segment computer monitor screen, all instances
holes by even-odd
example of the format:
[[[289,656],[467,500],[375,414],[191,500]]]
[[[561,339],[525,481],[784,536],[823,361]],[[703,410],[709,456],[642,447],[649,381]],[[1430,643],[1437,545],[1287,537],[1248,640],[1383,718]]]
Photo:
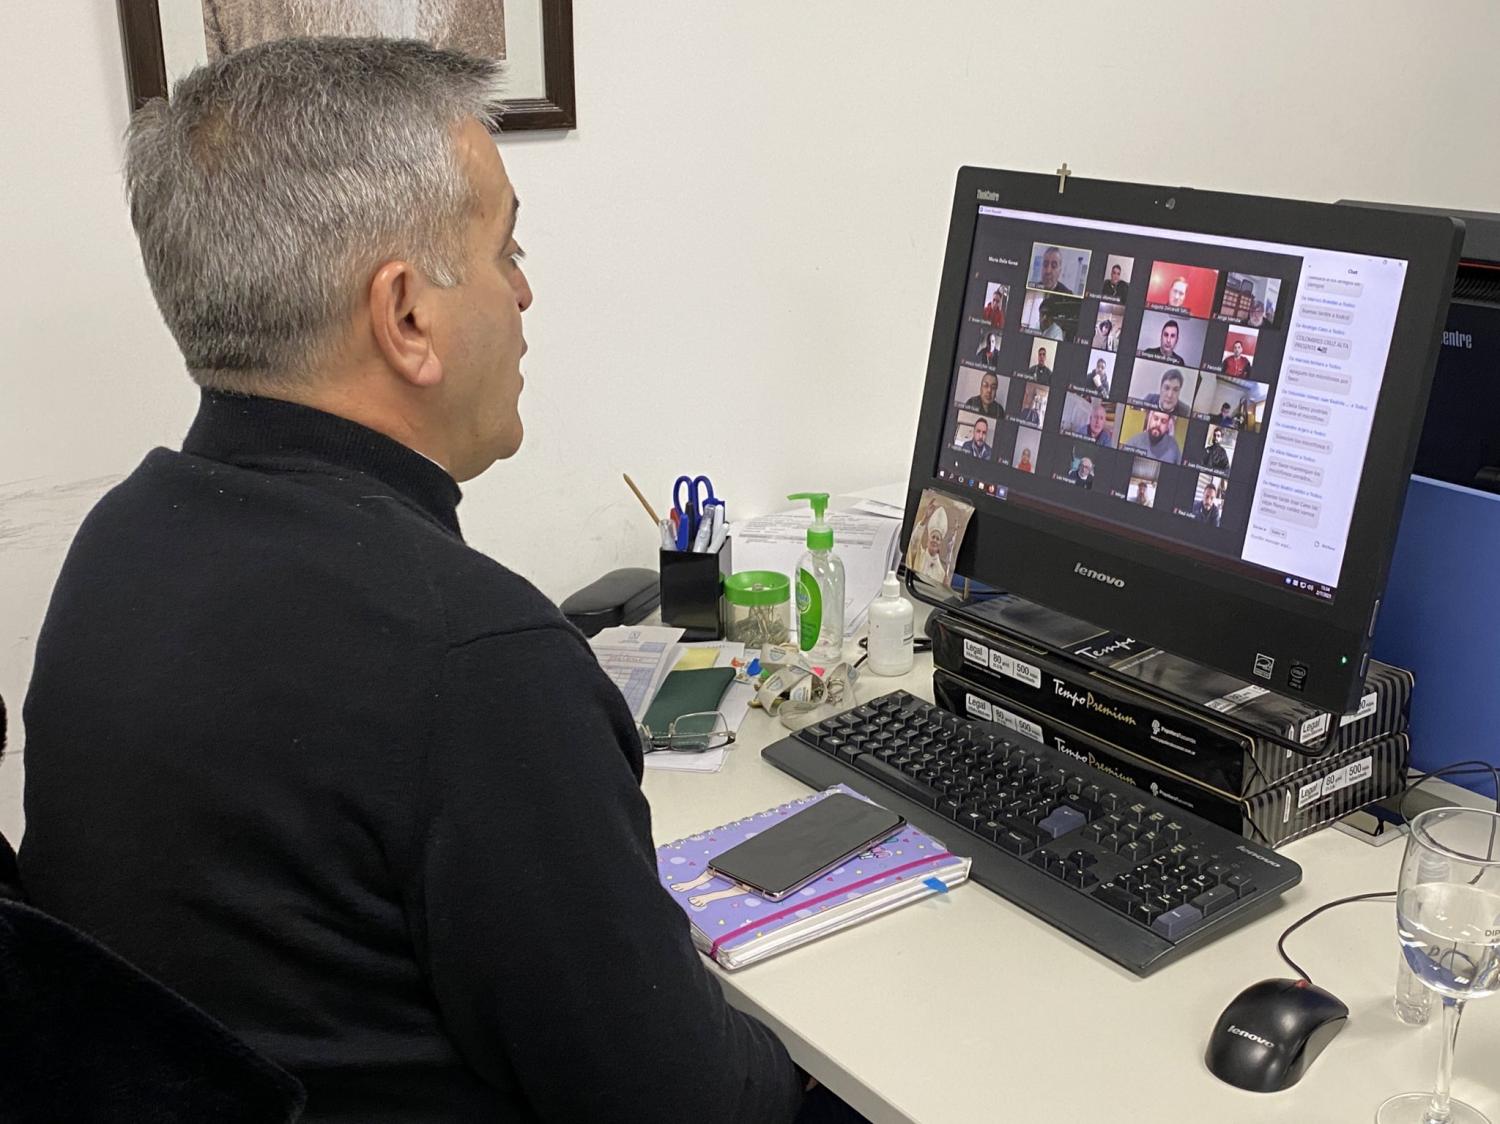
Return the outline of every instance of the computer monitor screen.
[[[1456,254],[1453,223],[1404,215],[1095,182],[1042,190],[1037,177],[967,169],[960,178],[913,477],[973,502],[975,548],[961,553],[959,570],[1250,679],[1256,675],[1270,687],[1342,704],[1354,691],[1420,424]]]

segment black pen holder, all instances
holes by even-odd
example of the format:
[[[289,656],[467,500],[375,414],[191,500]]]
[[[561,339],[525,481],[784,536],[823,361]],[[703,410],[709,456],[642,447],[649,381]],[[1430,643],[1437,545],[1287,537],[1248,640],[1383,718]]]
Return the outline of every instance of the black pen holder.
[[[731,572],[730,541],[727,537],[720,549],[712,553],[700,553],[660,550],[660,613],[663,624],[685,629],[683,639],[689,641],[722,639],[723,633],[722,602],[723,579]]]

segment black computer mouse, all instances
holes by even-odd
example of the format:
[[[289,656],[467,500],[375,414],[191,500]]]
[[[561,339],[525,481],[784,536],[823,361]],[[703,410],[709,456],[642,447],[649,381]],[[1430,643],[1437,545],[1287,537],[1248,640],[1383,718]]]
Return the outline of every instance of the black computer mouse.
[[[1294,1086],[1326,1045],[1344,1028],[1349,1012],[1345,1004],[1326,991],[1303,979],[1268,979],[1252,985],[1234,998],[1221,1014],[1209,1038],[1204,1060],[1209,1070],[1226,1083],[1251,1091],[1274,1092]]]

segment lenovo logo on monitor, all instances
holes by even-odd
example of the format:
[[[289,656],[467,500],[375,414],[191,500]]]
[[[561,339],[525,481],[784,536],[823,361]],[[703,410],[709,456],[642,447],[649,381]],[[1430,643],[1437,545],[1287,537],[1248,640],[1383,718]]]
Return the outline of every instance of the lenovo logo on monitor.
[[[1122,589],[1126,584],[1124,580],[1110,575],[1106,573],[1086,567],[1081,563],[1075,563],[1073,572],[1090,579]]]

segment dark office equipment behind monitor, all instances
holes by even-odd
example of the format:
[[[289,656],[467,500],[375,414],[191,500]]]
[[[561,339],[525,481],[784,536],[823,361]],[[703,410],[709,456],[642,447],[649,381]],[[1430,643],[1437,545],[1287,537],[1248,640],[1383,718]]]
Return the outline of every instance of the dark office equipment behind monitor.
[[[1454,216],[1465,224],[1463,244],[1427,410],[1413,468],[1413,475],[1500,494],[1500,215],[1413,207],[1396,207],[1407,212]],[[1361,207],[1382,207],[1388,205],[1348,200],[1342,202]]]
[[[958,495],[975,505],[956,571],[1337,712],[1354,708],[1424,410],[1458,256],[1461,225],[1447,218],[1070,178],[1063,194],[1055,177],[964,167],[958,175],[907,501],[908,532],[925,487]],[[998,382],[987,459],[963,451],[990,371]],[[1090,390],[1086,381],[1102,357],[1111,375],[1107,396]],[[982,356],[974,341],[1000,325],[999,359]],[[1122,299],[1103,296],[1117,263],[1129,290]],[[1093,470],[1089,488],[1079,485],[1085,456]],[[1109,438],[1096,439],[1098,409]]]

